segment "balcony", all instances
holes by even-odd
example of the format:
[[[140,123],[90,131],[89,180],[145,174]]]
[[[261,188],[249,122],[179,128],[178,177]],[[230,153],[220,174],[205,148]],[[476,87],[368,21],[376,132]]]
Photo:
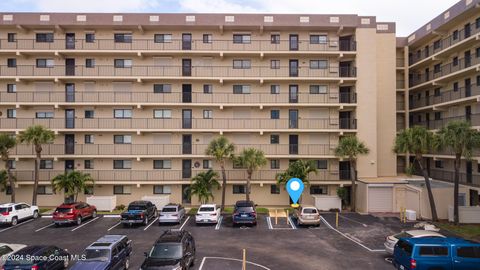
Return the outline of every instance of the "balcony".
[[[473,114],[469,115],[466,115],[451,117],[441,119],[426,121],[417,122],[419,121],[414,121],[412,125],[418,125],[423,126],[429,129],[439,129],[445,126],[448,122],[453,121],[466,121],[470,122],[472,126],[476,127],[480,127],[480,114]]]
[[[32,125],[42,125],[51,129],[64,129],[73,130],[77,129],[90,130],[117,130],[126,129],[145,130],[186,129],[190,130],[201,129],[226,130],[230,129],[265,130],[269,130],[288,129],[292,130],[305,129],[309,130],[324,129],[330,130],[347,129],[356,129],[356,120],[349,118],[330,118],[310,118],[291,120],[287,118],[276,119],[264,118],[249,118],[245,119],[225,118],[199,119],[190,119],[172,118],[164,119],[142,118],[130,118],[126,119],[118,118],[95,118],[91,119],[79,118],[72,119],[58,118],[45,119],[31,118],[3,118],[0,122],[0,129],[24,129]],[[73,128],[66,128],[67,123],[75,127]]]
[[[433,80],[437,80],[442,77],[446,76],[455,72],[461,71],[476,65],[480,64],[480,57],[474,54],[468,58],[462,58],[455,62],[451,62],[442,66],[437,70],[429,71],[428,73],[422,72],[424,73],[413,73],[410,80],[410,88]]]
[[[429,176],[433,179],[435,179],[449,182],[453,183],[454,181],[454,171],[450,171],[434,169],[431,169],[430,172]],[[475,174],[475,175],[462,172],[460,174],[459,182],[464,185],[480,187],[480,175]]]
[[[40,50],[55,51],[62,50],[70,52],[81,51],[90,51],[94,52],[109,51],[132,51],[132,53],[143,52],[157,52],[161,51],[170,52],[181,51],[179,52],[198,51],[203,53],[208,52],[233,52],[238,51],[261,52],[287,52],[291,53],[306,52],[336,52],[356,51],[356,44],[354,41],[338,40],[329,40],[321,44],[311,44],[309,40],[299,40],[298,45],[298,50],[294,51],[290,50],[290,40],[279,40],[277,44],[272,44],[271,39],[262,40],[254,39],[247,43],[238,44],[234,43],[232,39],[226,40],[214,40],[210,43],[206,43],[202,40],[192,40],[192,42],[186,42],[179,39],[172,39],[171,42],[157,43],[153,39],[133,39],[131,43],[121,43],[117,42],[113,39],[96,39],[92,42],[88,42],[83,39],[77,39],[73,42],[62,39],[56,39],[52,42],[38,42],[34,39],[19,39],[14,42],[9,42],[5,39],[0,39],[0,50]]]
[[[273,78],[284,77],[289,79],[293,77],[304,78],[352,78],[356,76],[356,67],[340,67],[336,65],[332,65],[324,69],[311,69],[308,67],[303,67],[293,70],[286,66],[282,66],[278,69],[273,69],[269,66],[252,66],[248,69],[234,69],[231,65],[225,66],[195,66],[186,68],[185,66],[135,66],[124,68],[118,68],[113,65],[98,65],[92,68],[84,66],[65,66],[57,65],[52,67],[40,68],[33,65],[20,65],[16,67],[9,67],[4,65],[0,67],[0,77],[12,77],[41,78],[41,79],[62,77],[71,78],[94,78],[103,77],[121,79],[164,78],[176,79],[197,78],[210,78],[214,79],[225,78],[245,78],[257,80],[264,78]]]
[[[399,111],[405,111],[405,104],[404,97],[397,97],[396,104],[396,110]]]
[[[94,104],[103,103],[114,104],[125,103],[146,104],[155,104],[159,103],[170,104],[178,104],[182,103],[184,94],[178,93],[129,92],[98,91],[84,92],[77,92],[68,96],[63,92],[27,92],[19,91],[15,93],[0,92],[0,98],[1,102],[19,103],[73,103],[85,103]],[[239,94],[215,92],[213,94],[195,93],[191,93],[191,104],[259,104],[286,104],[290,103],[292,96],[287,93],[276,94],[264,93]],[[340,104],[338,103],[351,104],[356,103],[356,93],[329,93],[321,94],[299,93],[296,99],[300,104]]]
[[[60,156],[64,155],[69,156],[126,156],[165,156],[176,155],[181,156],[190,154],[194,155],[207,156],[204,154],[209,144],[193,144],[189,147],[185,147],[181,144],[75,144],[71,149],[71,154],[66,153],[67,144],[47,144],[42,146],[43,150],[41,155],[46,156]],[[239,154],[244,148],[255,148],[263,151],[267,156],[278,155],[283,155],[287,156],[296,155],[329,156],[334,156],[334,150],[337,145],[331,144],[235,144],[235,154]],[[30,156],[34,157],[35,153],[32,145],[24,145],[20,144],[10,151],[10,156]]]
[[[405,66],[405,60],[406,59],[402,58],[397,57],[396,60],[396,67],[399,68],[404,68]]]
[[[423,96],[419,99],[414,95],[410,102],[410,108],[413,109],[419,108],[427,106],[440,104],[448,102],[466,98],[473,97],[480,95],[480,85],[472,85],[469,87],[461,87],[457,89],[453,89],[446,91],[441,91],[439,95],[435,95]]]
[[[399,89],[405,89],[405,80],[396,80],[396,88]]]

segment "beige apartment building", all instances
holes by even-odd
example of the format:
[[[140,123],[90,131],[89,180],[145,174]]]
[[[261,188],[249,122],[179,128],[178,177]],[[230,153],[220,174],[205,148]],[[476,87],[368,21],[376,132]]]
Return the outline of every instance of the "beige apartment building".
[[[248,146],[263,150],[269,163],[253,175],[252,199],[260,205],[288,205],[288,192],[276,186],[275,174],[287,169],[289,161],[301,159],[315,160],[319,173],[310,177],[311,184],[304,192],[304,202],[313,202],[313,195],[335,195],[338,187],[350,185],[348,161],[336,158],[333,152],[341,136],[355,134],[370,147],[370,153],[359,160],[359,177],[381,177],[397,175],[397,157],[391,150],[396,131],[396,68],[395,24],[378,22],[375,17],[351,15],[166,14],[2,13],[0,19],[0,132],[16,134],[31,125],[40,124],[53,130],[57,136],[53,144],[44,146],[40,172],[39,205],[52,206],[63,201],[63,194],[52,194],[50,179],[66,170],[77,170],[91,174],[96,182],[87,195],[116,196],[119,205],[141,197],[168,194],[171,202],[198,205],[196,198],[188,199],[183,192],[197,173],[212,168],[218,171],[219,167],[205,152],[208,142],[223,134],[235,144],[237,153]],[[30,202],[33,182],[34,154],[32,146],[19,145],[12,151],[10,165],[17,180],[15,187],[19,200]],[[245,197],[246,171],[229,163],[227,167],[227,205]],[[8,190],[0,194],[0,201],[8,201]],[[215,201],[220,203],[220,191],[214,191]]]

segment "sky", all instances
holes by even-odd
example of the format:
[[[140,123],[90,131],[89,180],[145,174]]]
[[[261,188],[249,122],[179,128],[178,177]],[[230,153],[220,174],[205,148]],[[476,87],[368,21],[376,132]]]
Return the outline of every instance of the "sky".
[[[170,12],[183,13],[287,13],[310,14],[355,14],[367,16],[376,16],[378,21],[397,23],[397,36],[407,36],[450,7],[458,0],[0,0],[0,12],[99,12],[114,13],[119,12],[166,13]]]

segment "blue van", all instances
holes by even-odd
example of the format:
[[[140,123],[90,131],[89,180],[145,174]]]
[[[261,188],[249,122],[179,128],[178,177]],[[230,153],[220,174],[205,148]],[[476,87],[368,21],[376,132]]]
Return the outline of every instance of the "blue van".
[[[394,247],[394,252],[393,263],[396,268],[402,270],[409,270],[413,269],[418,270],[480,270],[480,244],[457,238],[401,238]]]

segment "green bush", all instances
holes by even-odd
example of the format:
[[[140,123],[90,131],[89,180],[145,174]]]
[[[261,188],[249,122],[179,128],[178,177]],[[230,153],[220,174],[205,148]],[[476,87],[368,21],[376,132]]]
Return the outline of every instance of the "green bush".
[[[121,211],[125,210],[126,206],[122,204],[121,204],[117,206],[116,206],[114,210]]]

